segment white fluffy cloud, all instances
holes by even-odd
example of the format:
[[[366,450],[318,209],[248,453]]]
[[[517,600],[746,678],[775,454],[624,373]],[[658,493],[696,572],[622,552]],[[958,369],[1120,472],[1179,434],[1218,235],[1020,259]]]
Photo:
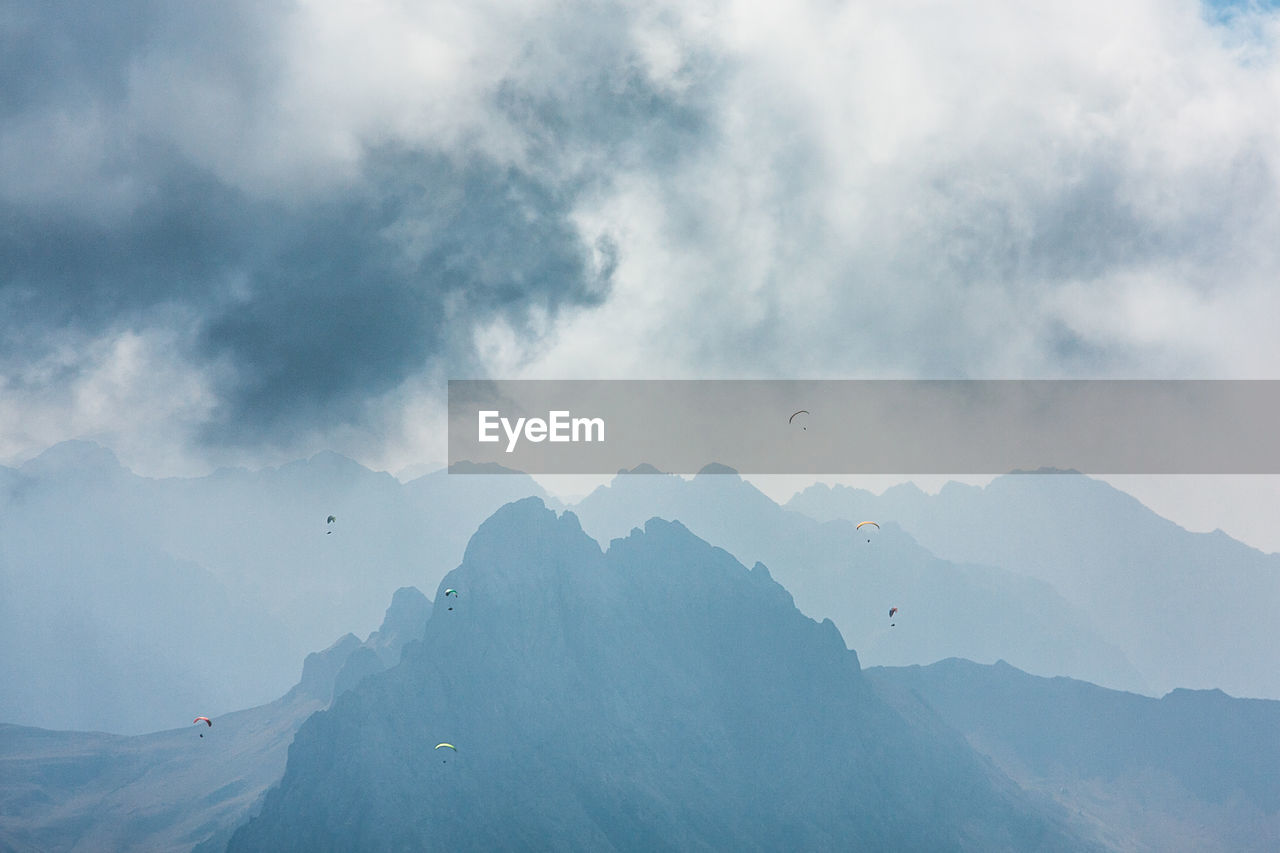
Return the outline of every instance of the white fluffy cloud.
[[[705,146],[671,170],[621,174],[583,219],[620,237],[617,292],[607,305],[562,323],[556,347],[527,364],[529,375],[910,376],[1271,376],[1280,362],[1277,346],[1259,318],[1277,315],[1280,271],[1273,235],[1280,229],[1280,82],[1274,16],[1213,24],[1194,3],[1084,3],[1052,8],[993,1],[976,4],[728,4],[710,50],[725,70],[717,79],[714,119]]]

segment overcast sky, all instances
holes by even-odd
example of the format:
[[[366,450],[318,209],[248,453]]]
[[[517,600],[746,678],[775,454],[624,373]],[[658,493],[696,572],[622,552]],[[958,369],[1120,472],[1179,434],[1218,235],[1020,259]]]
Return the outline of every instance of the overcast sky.
[[[442,407],[446,378],[1277,378],[1280,361],[1280,15],[1272,4],[1139,0],[809,3],[339,2],[34,2],[10,0],[0,15],[0,458],[18,462],[67,437],[98,439],[141,474],[200,473],[217,464],[271,464],[330,448],[388,470],[445,456]]]

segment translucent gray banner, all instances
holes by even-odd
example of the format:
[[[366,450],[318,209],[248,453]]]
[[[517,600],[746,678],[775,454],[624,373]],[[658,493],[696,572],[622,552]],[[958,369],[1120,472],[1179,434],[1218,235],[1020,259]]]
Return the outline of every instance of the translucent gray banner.
[[[715,461],[747,474],[993,474],[1050,467],[1094,474],[1280,474],[1280,380],[954,380],[450,380],[449,385],[449,462],[491,463],[532,474],[610,474],[647,463],[664,472],[690,474]]]

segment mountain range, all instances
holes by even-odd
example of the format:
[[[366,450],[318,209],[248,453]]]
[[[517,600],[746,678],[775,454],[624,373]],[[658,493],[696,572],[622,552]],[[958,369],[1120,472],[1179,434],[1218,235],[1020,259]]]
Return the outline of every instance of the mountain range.
[[[870,507],[862,518],[879,519],[879,528],[856,529],[856,523],[845,519],[817,520],[804,513],[780,506],[728,468],[712,465],[691,480],[659,473],[647,465],[621,474],[573,507],[586,530],[603,543],[654,516],[679,520],[698,535],[725,548],[745,563],[764,562],[793,596],[802,611],[816,618],[831,618],[867,665],[902,665],[958,657],[989,663],[1003,659],[1025,670],[1046,675],[1070,675],[1120,689],[1147,690],[1143,675],[1130,663],[1122,647],[1104,640],[1091,613],[1067,601],[1048,583],[1004,567],[940,559],[918,543],[912,530]],[[900,608],[895,620],[889,617],[890,607]]]
[[[432,604],[415,588],[397,590],[380,628],[363,641],[346,634],[324,651],[307,655],[299,682],[283,697],[261,706],[214,717],[214,725],[195,724],[131,737],[98,732],[54,731],[0,723],[0,851],[107,850],[191,851],[195,846],[223,849],[233,830],[258,808],[267,789],[281,780],[293,735],[306,719],[368,675],[397,664],[404,645],[421,636]]]
[[[214,715],[269,702],[290,688],[299,659],[340,635],[378,622],[388,592],[402,586],[431,587],[460,561],[468,538],[483,519],[508,501],[543,491],[527,476],[474,475],[466,464],[403,483],[330,452],[261,472],[226,468],[204,477],[159,479],[137,476],[119,464],[112,452],[89,442],[66,442],[16,469],[0,468],[0,684],[0,721],[58,729],[82,729],[134,734],[168,728],[199,707]]]
[[[441,577],[434,598],[451,586],[460,593],[442,609],[411,587],[396,591],[379,628],[363,641],[350,633],[304,660],[300,682],[277,701],[215,718],[214,727],[186,726],[135,737],[0,725],[0,849],[288,850],[293,849],[656,849],[1269,850],[1280,846],[1280,703],[1181,688],[1157,699],[1064,678],[1036,677],[1001,661],[989,666],[952,658],[927,666],[863,668],[833,620],[811,618],[762,562],[750,568],[677,522],[652,518],[601,548],[571,512],[557,513],[536,497],[505,505],[478,527],[456,569]]]
[[[281,785],[268,794],[260,814],[235,833],[227,850],[779,849],[1093,849],[1060,809],[1028,797],[943,724],[902,717],[868,683],[833,623],[806,618],[762,564],[749,569],[675,522],[654,520],[602,551],[568,511],[559,516],[534,497],[506,506],[479,527],[460,566],[443,581],[460,592],[455,611],[434,612],[421,643],[408,646],[400,665],[364,680],[298,729]]]
[[[1087,614],[1099,639],[1120,649],[1142,677],[1147,691],[1159,695],[1177,688],[1221,689],[1238,696],[1280,699],[1280,674],[1275,651],[1280,642],[1280,554],[1263,553],[1220,532],[1193,533],[1151,511],[1137,500],[1102,481],[1069,470],[1007,474],[982,487],[951,483],[932,496],[907,483],[878,496],[844,486],[813,486],[791,499],[786,507],[828,523],[872,517],[894,520],[926,548],[943,559],[991,565],[1046,584],[1083,614]],[[1128,687],[1090,672],[1023,667],[1045,675],[1073,675],[1111,686]]]

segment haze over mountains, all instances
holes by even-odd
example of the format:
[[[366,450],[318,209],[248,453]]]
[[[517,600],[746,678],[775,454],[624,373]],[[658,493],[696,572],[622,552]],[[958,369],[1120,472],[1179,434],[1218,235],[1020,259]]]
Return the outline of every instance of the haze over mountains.
[[[682,524],[650,518],[601,549],[571,512],[558,516],[537,498],[503,506],[476,530],[457,569],[441,575],[435,595],[450,585],[461,592],[447,611],[410,587],[397,590],[378,630],[363,641],[348,633],[305,659],[301,681],[282,699],[220,717],[205,740],[188,728],[189,708],[176,728],[136,737],[0,726],[0,847],[188,850],[449,848],[476,849],[559,846],[579,849],[888,847],[898,849],[1268,850],[1280,843],[1280,703],[1181,690],[1157,700],[1061,678],[1036,678],[1003,663],[988,667],[952,659],[932,666],[862,670],[833,621],[816,622],[764,563],[750,569]],[[856,566],[854,590],[868,594],[878,558],[890,562],[917,590],[940,586],[938,605],[983,591],[1026,609],[1026,634],[1051,640],[1063,623],[1032,624],[1031,615],[1071,607],[1039,580],[1020,585],[1014,572],[950,563],[931,556],[895,522],[855,534],[846,520],[820,522],[777,506],[734,475],[714,470],[690,482],[662,476],[627,475],[583,501],[582,512],[603,530],[651,501],[738,541],[737,548],[795,549],[806,558],[787,567],[816,609],[838,603],[849,568],[824,560],[824,548],[877,555]],[[946,649],[944,635],[921,630],[916,649]],[[918,607],[904,610],[892,636],[911,636]],[[30,473],[3,475],[49,500]],[[942,624],[959,633],[978,629],[941,613]],[[85,502],[85,490],[72,481],[64,490]]]
[[[380,627],[363,642],[347,634],[325,650],[307,656],[299,682],[286,694],[272,703],[216,717],[214,727],[186,726],[132,737],[93,732],[50,731],[0,723],[0,850],[108,850],[189,851],[197,845],[220,851],[235,828],[258,806],[267,788],[278,782],[284,771],[288,747],[302,722],[369,674],[397,664],[404,645],[420,636],[431,613],[431,604],[417,589],[397,590]]]
[[[1280,554],[1264,554],[1220,532],[1192,533],[1152,512],[1135,499],[1101,481],[1073,473],[1003,476],[984,487],[949,484],[933,497],[910,485],[898,486],[879,496],[846,487],[813,486],[792,499],[786,506],[821,520],[856,519],[868,512],[899,521],[926,549],[948,560],[971,561],[997,566],[1047,583],[1082,612],[1089,614],[1099,636],[1123,651],[1156,695],[1177,688],[1221,689],[1235,696],[1280,698],[1280,666],[1276,666],[1280,637]],[[1107,680],[1065,670],[1052,672],[1030,667],[1041,674],[1070,674],[1108,685]]]
[[[230,851],[344,849],[814,849],[855,846],[910,849],[1089,849],[1059,812],[1028,799],[945,727],[904,719],[876,696],[834,626],[805,618],[761,564],[750,570],[676,523],[654,520],[602,553],[570,512],[558,517],[535,498],[505,506],[481,526],[447,583],[461,592],[454,612],[435,611],[421,644],[407,647],[402,665],[367,679],[299,729],[281,787],[268,795],[261,814],[234,835]],[[458,751],[434,748],[445,740]]]
[[[1119,646],[1104,641],[1088,611],[1072,605],[1046,583],[1009,570],[975,564],[953,563],[933,556],[892,516],[869,507],[861,518],[879,518],[882,528],[855,530],[856,523],[841,519],[823,522],[781,507],[724,466],[709,466],[693,480],[659,474],[646,466],[604,485],[574,507],[587,531],[603,542],[654,515],[680,520],[698,535],[727,549],[743,562],[763,561],[809,616],[832,619],[868,666],[931,662],[953,656],[989,663],[1002,658],[1029,671],[1050,675],[1067,674],[1123,689],[1146,690],[1146,683]],[[891,628],[888,609],[901,608]]]
[[[439,471],[404,484],[332,453],[258,472],[225,469],[201,478],[150,479],[133,475],[97,444],[68,441],[17,469],[0,468],[0,680],[0,720],[46,727],[133,733],[163,729],[190,717],[193,706],[218,714],[269,701],[291,685],[299,658],[345,633],[376,622],[390,589],[433,585],[459,562],[471,531],[506,501],[544,493],[524,474],[469,476]],[[713,466],[692,480],[657,474],[620,476],[574,506],[586,530],[603,543],[654,516],[677,520],[746,563],[765,562],[810,617],[831,617],[869,665],[907,665],[958,656],[985,663],[1002,659],[1037,675],[1069,675],[1106,686],[1159,694],[1175,687],[1220,688],[1239,696],[1280,697],[1280,671],[1273,665],[1280,603],[1280,556],[1261,554],[1221,534],[1191,534],[1105,484],[1078,476],[1002,477],[984,489],[950,485],[934,498],[906,485],[877,496],[851,489],[814,487],[781,507],[727,469]],[[863,517],[882,522],[871,538],[852,530]],[[886,615],[890,606],[901,608],[894,628]]]
[[[1001,662],[989,667],[954,659],[923,667],[867,669],[866,676],[894,706],[909,708],[922,702],[1027,790],[1045,794],[1097,828],[1098,836],[1114,848],[1162,851],[1275,851],[1280,843],[1280,701],[1230,698],[1220,691],[1175,690],[1158,699],[1111,691],[1067,678],[1036,678]]]
[[[191,718],[193,707],[218,714],[271,701],[294,683],[299,659],[340,635],[379,622],[389,592],[401,586],[430,586],[459,563],[468,538],[482,520],[507,501],[542,492],[527,476],[464,476],[441,471],[404,484],[333,453],[263,471],[221,470],[201,478],[152,479],[133,475],[108,450],[84,441],[57,445],[18,469],[0,469],[0,684],[0,721],[60,728],[135,733],[165,729]]]

